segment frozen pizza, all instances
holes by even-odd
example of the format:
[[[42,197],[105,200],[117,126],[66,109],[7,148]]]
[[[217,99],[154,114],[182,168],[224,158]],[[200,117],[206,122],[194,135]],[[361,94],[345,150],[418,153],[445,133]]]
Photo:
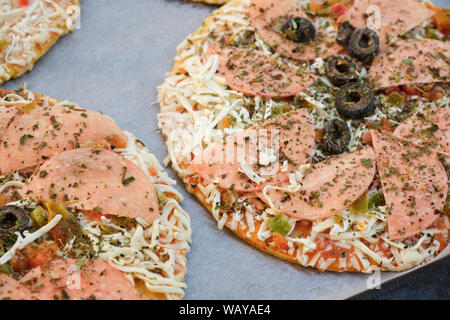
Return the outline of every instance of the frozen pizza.
[[[180,207],[182,196],[172,187],[175,183],[164,171],[157,160],[135,136],[119,128],[113,120],[104,114],[83,108],[69,101],[62,101],[21,88],[16,91],[0,91],[0,299],[180,299],[184,295],[186,268],[186,254],[189,250],[191,235],[189,215]]]
[[[159,88],[159,122],[169,153],[167,159],[188,188],[211,213],[220,228],[227,227],[247,242],[282,259],[321,270],[367,272],[378,270],[402,271],[424,263],[441,253],[448,245],[450,203],[448,197],[450,166],[450,72],[449,11],[418,0],[305,0],[233,0],[216,11],[178,46],[173,69]]]
[[[80,0],[2,0],[0,4],[0,84],[10,79],[19,77],[26,72],[32,69],[36,61],[46,53],[55,43],[60,37],[73,30],[75,22],[80,14]]]
[[[224,4],[228,1],[230,0],[187,0],[185,1],[197,2],[201,2],[209,4],[218,5]]]

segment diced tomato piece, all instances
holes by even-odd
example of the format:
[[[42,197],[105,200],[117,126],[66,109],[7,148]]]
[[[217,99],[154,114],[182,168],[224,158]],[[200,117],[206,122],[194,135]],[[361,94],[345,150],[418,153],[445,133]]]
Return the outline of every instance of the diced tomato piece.
[[[400,92],[400,90],[398,86],[391,86],[393,87],[388,87],[383,90],[386,96],[387,95],[388,95],[393,92]]]
[[[448,9],[443,10],[439,7],[432,4],[426,1],[425,5],[436,13],[432,18],[433,23],[435,24],[438,30],[446,36],[450,33],[450,16],[448,13]]]
[[[290,249],[289,248],[287,241],[281,234],[277,233],[273,233],[273,235],[272,235],[274,243],[281,249],[286,251]]]
[[[25,247],[21,252],[24,257],[28,260],[28,267],[32,269],[52,260],[59,258],[57,253],[59,249],[58,245],[52,241],[44,241],[38,244],[33,243]]]
[[[446,36],[450,33],[450,16],[444,12],[440,11],[433,16],[432,20],[433,22],[436,26],[439,31]]]
[[[380,129],[384,131],[392,132],[396,129],[395,128],[390,122],[387,118],[383,118],[382,120],[381,127]]]
[[[330,9],[336,17],[339,17],[343,15],[347,10],[345,6],[341,3],[335,3],[337,4],[332,5]]]
[[[101,221],[101,219],[103,216],[108,218],[111,215],[104,214],[104,213],[100,211],[96,212],[92,211],[85,211],[84,214],[88,219],[88,220],[95,221]]]
[[[323,10],[323,6],[312,1],[311,0],[309,7],[309,9],[312,14],[317,14],[322,8]]]
[[[157,171],[152,167],[150,167],[149,166],[148,171],[151,176],[156,176],[158,175]]]
[[[424,97],[429,100],[433,101],[439,99],[440,99],[445,96],[444,92],[441,90],[436,89],[426,92],[423,93],[423,97]]]
[[[225,117],[222,121],[222,127],[225,128],[230,128],[230,121],[229,117]]]
[[[402,86],[402,91],[406,93],[408,95],[421,95],[421,91],[416,88],[417,87],[412,87],[405,85]]]
[[[361,141],[370,145],[372,145],[372,136],[370,132],[371,131],[367,131],[365,132],[364,132],[361,138]]]
[[[19,0],[18,3],[19,3],[19,7],[27,7],[29,4],[29,0]]]
[[[318,142],[322,141],[324,133],[324,129],[317,129],[315,132],[315,140]]]

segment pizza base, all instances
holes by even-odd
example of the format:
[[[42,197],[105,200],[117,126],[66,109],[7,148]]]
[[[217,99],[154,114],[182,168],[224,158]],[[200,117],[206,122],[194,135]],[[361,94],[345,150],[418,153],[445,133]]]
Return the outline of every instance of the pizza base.
[[[243,240],[263,251],[286,261],[305,266],[312,267],[321,271],[350,272],[370,272],[374,270],[404,271],[412,268],[412,266],[403,266],[397,267],[393,270],[377,266],[372,261],[369,270],[359,270],[355,268],[348,263],[345,268],[338,268],[328,267],[325,269],[320,269],[314,265],[305,264],[299,261],[295,254],[290,254],[276,246],[268,246],[265,242],[260,240],[257,236],[257,232],[260,222],[255,220],[255,231],[250,233],[247,229],[243,230],[238,227],[233,230],[231,226],[231,222],[232,218],[229,216],[225,226]],[[240,0],[231,0],[220,8],[214,11],[211,15],[206,18],[194,33],[190,34],[188,38],[194,38],[199,35],[211,30],[211,25],[216,18],[226,12],[226,10],[232,7],[236,7],[240,5]],[[187,190],[191,193],[196,196],[203,206],[213,215],[212,204],[208,202],[206,197],[197,186],[192,187],[192,182],[181,174],[172,165],[172,167],[178,174],[182,178]],[[181,65],[183,60],[175,57],[175,62],[172,70],[170,74],[172,75],[185,72]],[[447,234],[444,233],[439,252],[440,253],[448,246],[449,232],[447,228]],[[166,142],[168,137],[163,134]],[[421,264],[429,261],[421,261]]]
[[[36,62],[52,48],[58,40],[61,37],[69,33],[74,31],[72,25],[69,29],[65,24],[65,28],[60,28],[62,34],[58,34],[53,31],[46,42],[36,42],[34,46],[33,52],[27,54],[33,56],[32,60],[27,64],[23,66],[15,64],[7,63],[3,58],[0,64],[5,70],[5,74],[0,76],[0,85],[11,79],[17,78],[21,76],[25,73],[32,70]],[[67,6],[74,5],[78,7],[79,11],[81,10],[80,1],[82,0],[63,0],[68,2]],[[54,21],[56,25],[53,27],[58,27],[55,21]],[[8,50],[5,47],[4,50]]]

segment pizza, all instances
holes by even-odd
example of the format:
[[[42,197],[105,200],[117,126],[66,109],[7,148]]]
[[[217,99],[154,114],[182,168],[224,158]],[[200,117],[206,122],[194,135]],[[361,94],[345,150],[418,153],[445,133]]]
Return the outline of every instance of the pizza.
[[[32,69],[36,61],[42,57],[56,42],[61,36],[73,31],[75,22],[80,14],[80,0],[5,0],[1,2],[0,13],[0,84],[17,77]]]
[[[220,5],[224,4],[228,1],[230,0],[188,0],[186,1],[197,2],[202,2],[207,4]]]
[[[285,260],[320,270],[366,272],[377,270],[403,271],[427,262],[445,250],[449,240],[450,110],[449,94],[450,52],[449,32],[450,19],[448,10],[417,0],[302,1],[284,0],[233,0],[217,10],[178,46],[174,66],[158,90],[160,109],[158,121],[168,148],[168,161],[186,185],[217,221],[219,228],[227,227],[244,240],[262,250]]]
[[[25,87],[15,91],[0,90],[0,299],[106,299],[110,300],[129,299],[180,299],[184,295],[186,268],[186,255],[190,247],[191,233],[189,215],[181,208],[182,195],[173,187],[175,183],[163,169],[154,155],[132,134],[119,128],[113,120],[104,114],[83,108],[73,103],[31,92]]]

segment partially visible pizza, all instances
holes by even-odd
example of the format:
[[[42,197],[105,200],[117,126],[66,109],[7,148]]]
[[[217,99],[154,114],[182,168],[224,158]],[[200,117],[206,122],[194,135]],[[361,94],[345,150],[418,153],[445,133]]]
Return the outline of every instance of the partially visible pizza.
[[[21,88],[16,91],[0,91],[0,299],[180,299],[184,295],[186,268],[186,254],[189,250],[191,235],[189,215],[180,207],[182,197],[173,187],[174,182],[164,171],[156,159],[136,137],[118,127],[112,119],[101,113],[85,109],[69,101],[62,101]]]
[[[60,37],[74,30],[74,24],[80,13],[80,0],[2,0],[0,6],[0,85],[10,79],[19,77],[26,72],[31,70],[36,62],[53,46]]]
[[[209,4],[217,5],[221,5],[226,3],[226,2],[230,0],[187,0],[185,1],[196,2],[201,2]]]
[[[449,239],[450,107],[450,44],[449,39],[450,19],[448,10],[417,0],[302,1],[286,0],[233,0],[209,16],[199,28],[177,47],[178,52],[173,69],[159,89],[159,123],[167,144],[171,164],[188,188],[211,213],[221,229],[225,226],[249,243],[282,259],[321,270],[369,272],[376,270],[402,271],[427,262],[447,248]]]

